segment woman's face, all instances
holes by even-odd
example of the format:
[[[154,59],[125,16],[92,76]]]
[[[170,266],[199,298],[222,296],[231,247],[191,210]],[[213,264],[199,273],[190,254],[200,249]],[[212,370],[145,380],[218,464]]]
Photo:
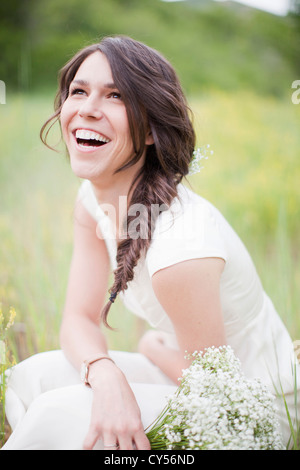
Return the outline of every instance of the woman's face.
[[[98,50],[88,56],[81,65],[70,85],[69,94],[62,107],[60,118],[63,136],[69,152],[72,170],[78,177],[89,179],[96,184],[99,182],[109,184],[115,170],[122,166],[133,157],[134,151],[125,105],[119,92],[114,83],[110,66],[106,56]],[[142,161],[138,161],[139,167]]]

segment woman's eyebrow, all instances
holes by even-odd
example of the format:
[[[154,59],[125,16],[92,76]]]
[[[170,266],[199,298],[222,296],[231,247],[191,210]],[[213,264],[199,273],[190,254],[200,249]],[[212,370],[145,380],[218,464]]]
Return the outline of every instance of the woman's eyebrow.
[[[89,82],[85,80],[81,79],[74,79],[72,83],[81,85],[82,86],[89,86]],[[112,89],[117,89],[117,86],[112,82],[108,82],[103,85],[103,88]]]
[[[78,79],[74,79],[72,83],[78,84],[84,86],[88,86],[88,82],[86,80]]]
[[[112,83],[108,83],[104,84],[105,89],[106,88],[113,89],[117,89],[117,85],[116,87],[115,83],[111,82]]]

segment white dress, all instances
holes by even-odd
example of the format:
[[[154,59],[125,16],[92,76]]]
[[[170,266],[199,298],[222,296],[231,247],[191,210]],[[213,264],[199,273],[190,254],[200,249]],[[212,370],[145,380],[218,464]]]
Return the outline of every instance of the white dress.
[[[152,327],[169,333],[171,344],[176,348],[176,339],[171,321],[156,299],[151,283],[151,276],[159,270],[185,260],[200,258],[215,257],[224,259],[225,266],[221,279],[221,301],[227,342],[240,360],[245,375],[250,378],[259,377],[275,395],[274,389],[283,390],[292,420],[296,415],[294,400],[294,388],[295,378],[291,368],[294,363],[293,344],[285,327],[268,296],[264,291],[252,261],[244,245],[229,224],[214,206],[182,185],[178,185],[178,197],[173,202],[170,209],[161,213],[155,226],[150,247],[145,257],[141,258],[135,270],[135,277],[121,297],[129,310],[146,320]],[[89,425],[92,391],[80,384],[78,373],[68,362],[61,351],[53,351],[36,355],[17,365],[12,372],[6,398],[6,412],[13,432],[3,449],[81,449]],[[111,351],[111,355],[128,378],[141,409],[144,426],[150,424],[162,408],[167,396],[174,392],[175,387],[161,371],[140,354]],[[105,240],[113,270],[116,266],[116,241],[109,219],[99,206],[89,181],[84,181],[80,188],[78,197],[97,222],[101,233]],[[291,435],[283,400],[276,398],[283,438],[286,443]],[[96,446],[101,449],[101,441]]]

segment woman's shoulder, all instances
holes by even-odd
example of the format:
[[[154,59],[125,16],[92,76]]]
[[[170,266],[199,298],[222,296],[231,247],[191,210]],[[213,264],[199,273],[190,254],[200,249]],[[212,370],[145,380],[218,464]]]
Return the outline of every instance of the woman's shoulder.
[[[224,235],[220,227],[220,220],[221,214],[205,199],[195,193],[183,185],[178,188],[178,197],[176,197],[169,208],[161,213],[156,222],[155,227],[150,245],[146,258],[150,275],[159,269],[185,260],[199,258],[216,257],[224,259],[226,262],[228,256],[224,239]]]
[[[176,235],[190,238],[195,235],[199,237],[199,231],[202,232],[205,227],[216,226],[221,220],[225,220],[222,215],[214,205],[207,200],[184,185],[180,184],[178,187],[178,194],[176,198],[174,198],[170,207],[162,211],[157,220],[156,227],[153,234],[153,239],[165,236]]]
[[[223,216],[217,207],[210,201],[198,193],[194,190],[182,184],[178,185],[178,195],[176,203],[181,205],[183,211],[187,209],[194,210],[202,210],[204,214],[209,215],[213,215],[217,217],[223,218],[225,220]]]

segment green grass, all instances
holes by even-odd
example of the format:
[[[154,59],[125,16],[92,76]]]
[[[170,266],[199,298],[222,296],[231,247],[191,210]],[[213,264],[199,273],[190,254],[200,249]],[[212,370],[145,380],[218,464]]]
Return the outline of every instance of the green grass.
[[[215,154],[206,161],[204,171],[190,179],[193,188],[213,202],[224,214],[242,238],[252,255],[266,290],[272,299],[294,340],[300,338],[300,296],[299,292],[300,270],[299,260],[300,210],[299,166],[298,161],[300,138],[299,131],[300,105],[293,105],[289,97],[280,99],[258,96],[248,92],[226,93],[211,91],[204,96],[191,98],[190,102],[194,112],[199,145],[210,144]],[[60,154],[51,151],[43,146],[39,139],[39,128],[52,111],[52,97],[48,95],[20,95],[7,97],[7,105],[0,105],[1,135],[0,176],[1,198],[0,227],[1,242],[0,299],[5,309],[12,305],[17,309],[16,321],[27,326],[26,346],[28,354],[59,347],[58,337],[72,248],[72,218],[73,204],[80,181],[72,174],[62,146]],[[126,310],[119,301],[112,307],[111,324],[119,328],[117,333],[109,332],[109,346],[116,349],[134,350],[144,325]],[[59,138],[57,131],[52,140],[56,142]]]

